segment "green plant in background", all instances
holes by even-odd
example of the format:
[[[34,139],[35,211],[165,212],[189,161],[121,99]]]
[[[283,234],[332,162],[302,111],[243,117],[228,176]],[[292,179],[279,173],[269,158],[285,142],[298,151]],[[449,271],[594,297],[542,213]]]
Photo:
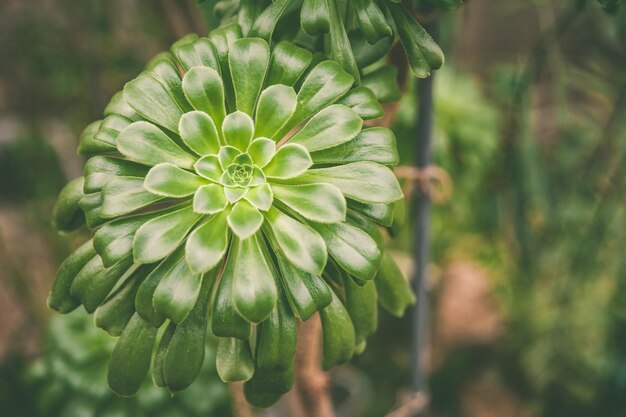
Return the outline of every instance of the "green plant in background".
[[[363,121],[383,116],[377,99],[388,91],[389,80],[371,79],[370,84],[359,83],[359,74],[346,72],[341,64],[287,41],[269,44],[278,16],[270,13],[282,2],[274,2],[250,24],[227,23],[206,37],[188,36],[153,60],[147,69],[115,96],[105,110],[105,118],[88,126],[81,138],[78,152],[89,157],[84,176],[73,181],[62,191],[54,215],[56,226],[63,231],[77,230],[86,222],[94,236],[61,265],[48,301],[51,307],[65,314],[82,304],[88,312],[94,312],[96,325],[120,337],[113,352],[108,374],[109,386],[120,395],[132,395],[139,389],[150,366],[155,384],[176,393],[192,384],[203,363],[207,326],[219,339],[215,366],[225,382],[244,381],[247,400],[258,406],[269,406],[292,387],[297,322],[320,312],[324,343],[324,369],[346,361],[365,348],[365,339],[377,329],[377,304],[399,316],[415,299],[394,261],[385,254],[383,228],[392,225],[395,202],[403,197],[398,183],[389,167],[399,162],[393,133],[385,128],[363,128]]]
[[[224,416],[229,414],[230,402],[228,391],[218,378],[213,361],[206,360],[198,376],[199,382],[183,393],[172,398],[166,391],[156,388],[148,378],[142,384],[135,398],[121,398],[115,395],[101,382],[106,376],[108,362],[115,345],[115,339],[93,326],[91,317],[83,311],[75,311],[68,315],[52,317],[45,342],[45,356],[30,367],[26,377],[30,394],[40,415],[48,417],[85,416],[110,417],[131,415],[139,417],[159,415],[164,417],[191,416]],[[216,344],[213,338],[208,341],[204,354],[210,359],[215,358]]]

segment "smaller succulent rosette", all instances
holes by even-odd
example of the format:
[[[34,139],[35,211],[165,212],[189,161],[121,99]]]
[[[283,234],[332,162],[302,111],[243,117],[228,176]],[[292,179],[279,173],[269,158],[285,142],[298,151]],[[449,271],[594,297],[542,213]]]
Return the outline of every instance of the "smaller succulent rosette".
[[[335,62],[318,60],[308,51],[284,41],[271,48],[260,38],[243,38],[237,24],[213,31],[207,38],[187,37],[173,46],[171,54],[162,55],[116,95],[106,109],[104,119],[87,127],[78,150],[88,156],[84,177],[73,181],[62,191],[54,218],[63,231],[80,227],[83,217],[94,236],[61,265],[48,302],[52,308],[65,313],[82,304],[88,312],[95,312],[95,324],[119,338],[109,366],[109,385],[121,395],[133,395],[151,365],[154,383],[178,392],[193,382],[204,360],[204,342],[207,330],[218,336],[217,369],[223,381],[246,381],[246,395],[253,404],[269,405],[292,386],[297,322],[320,312],[324,335],[324,367],[347,361],[376,328],[377,302],[398,315],[414,298],[393,261],[385,253],[381,226],[391,226],[394,205],[403,195],[389,166],[398,162],[394,136],[387,128],[363,128],[363,120],[382,116],[382,111],[371,90],[353,85],[354,79]]]

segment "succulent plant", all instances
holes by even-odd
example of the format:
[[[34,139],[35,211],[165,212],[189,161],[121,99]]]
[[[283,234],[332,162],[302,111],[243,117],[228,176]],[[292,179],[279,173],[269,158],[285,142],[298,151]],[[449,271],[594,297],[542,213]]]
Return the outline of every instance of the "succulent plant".
[[[398,268],[384,251],[384,240],[379,226],[392,225],[394,203],[403,197],[397,181],[389,167],[398,161],[393,132],[384,128],[364,128],[362,121],[382,116],[382,110],[370,88],[354,85],[354,78],[333,60],[324,60],[284,40],[271,47],[262,38],[243,38],[239,25],[229,25],[211,32],[208,37],[188,36],[174,45],[170,53],[161,55],[106,106],[104,119],[89,125],[81,137],[79,153],[89,156],[84,176],[69,183],[61,193],[54,215],[58,229],[69,231],[80,228],[84,220],[94,235],[61,265],[49,298],[50,307],[65,313],[82,304],[88,312],[95,312],[95,324],[120,338],[112,354],[108,377],[110,388],[122,395],[132,395],[139,387],[151,364],[154,383],[178,392],[193,382],[204,359],[204,343],[207,327],[218,337],[217,370],[224,382],[247,380],[246,396],[255,405],[269,405],[292,386],[297,319],[306,320],[319,310],[323,327],[325,368],[347,361],[376,328],[376,302],[399,315],[414,299]],[[166,326],[159,338],[158,328]]]

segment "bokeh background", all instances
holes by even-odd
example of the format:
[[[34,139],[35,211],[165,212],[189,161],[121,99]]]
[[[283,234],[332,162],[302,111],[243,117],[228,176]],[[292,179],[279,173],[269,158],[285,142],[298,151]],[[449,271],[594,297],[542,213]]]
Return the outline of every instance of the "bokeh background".
[[[427,353],[431,393],[430,415],[440,417],[626,417],[626,7],[608,13],[594,0],[468,0],[456,11],[428,16],[438,27],[438,39],[446,53],[446,66],[434,76],[434,162],[450,176],[452,195],[434,205],[429,283],[433,295],[431,344]],[[56,195],[66,181],[81,175],[82,160],[75,152],[79,134],[90,121],[98,119],[109,98],[142,69],[149,59],[188,32],[205,34],[212,23],[209,10],[200,10],[193,0],[0,0],[0,417],[229,416],[230,401],[209,360],[200,378],[189,391],[172,398],[146,384],[136,399],[116,399],[106,386],[106,365],[113,341],[80,311],[63,318],[48,311],[44,302],[58,264],[84,237],[59,235],[50,227],[50,215]],[[379,331],[368,341],[368,349],[350,364],[332,370],[332,392],[341,417],[383,417],[407,398],[410,319],[394,319],[381,312]],[[404,92],[398,107],[390,109],[404,165],[411,165],[416,158],[417,83],[399,73]],[[408,223],[400,228],[392,250],[410,275],[412,230]]]

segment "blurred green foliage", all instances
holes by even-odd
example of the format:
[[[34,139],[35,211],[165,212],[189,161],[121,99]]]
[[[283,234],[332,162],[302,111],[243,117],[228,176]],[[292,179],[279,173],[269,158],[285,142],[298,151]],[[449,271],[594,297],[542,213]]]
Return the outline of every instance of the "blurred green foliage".
[[[230,399],[227,387],[220,381],[215,369],[215,340],[207,344],[204,364],[197,381],[191,388],[172,397],[166,391],[156,387],[148,376],[136,396],[129,398],[118,397],[106,385],[108,362],[116,340],[100,329],[93,326],[92,318],[81,309],[65,316],[56,315],[52,318],[44,344],[44,356],[28,368],[26,378],[31,397],[36,405],[37,412],[29,416],[64,417],[119,417],[126,416],[193,417],[230,416]]]

